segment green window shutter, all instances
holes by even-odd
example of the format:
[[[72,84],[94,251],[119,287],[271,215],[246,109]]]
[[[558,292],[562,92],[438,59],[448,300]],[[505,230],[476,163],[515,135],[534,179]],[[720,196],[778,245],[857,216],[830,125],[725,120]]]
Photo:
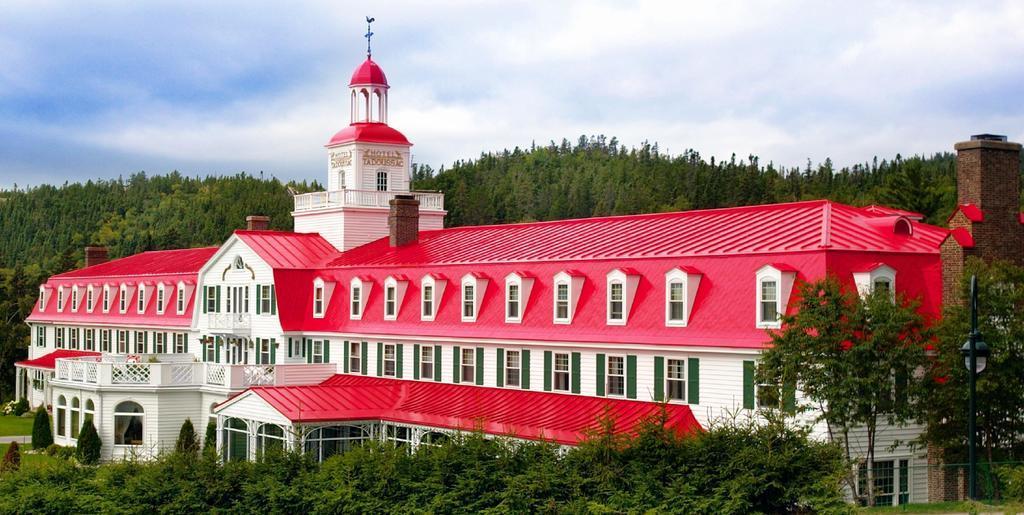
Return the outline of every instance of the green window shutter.
[[[413,353],[414,351],[414,360],[413,367],[414,365],[413,374],[413,379],[420,379],[420,344],[414,344]]]
[[[606,396],[605,387],[606,387],[605,378],[606,354],[600,353],[596,355],[596,396]]]
[[[783,401],[783,411],[789,414],[795,414],[796,410],[796,388],[795,383],[791,381],[786,381],[782,387]]]
[[[521,352],[521,381],[522,389],[529,390],[530,388],[530,349],[523,349]]]
[[[215,362],[220,363],[221,359],[221,337],[215,337]]]
[[[440,345],[436,345],[434,348],[434,381],[438,382],[442,381],[442,349]]]
[[[475,381],[477,385],[484,385],[484,347],[477,347],[476,350],[475,369],[476,381]]]
[[[271,364],[276,364],[277,345],[276,338],[271,338],[270,342],[270,354]]]
[[[637,399],[637,355],[626,355],[627,380],[626,389],[627,398],[632,399]]]
[[[324,338],[323,345],[323,363],[330,363],[330,340]]]
[[[400,378],[404,377],[403,370],[403,358],[404,360],[403,344],[396,344],[396,377]]]
[[[350,346],[349,341],[343,341],[343,373],[350,373]]]
[[[256,337],[255,342],[256,347],[255,360],[255,364],[260,364],[261,344],[261,339]]]
[[[379,377],[383,376],[383,343],[378,341],[377,348],[377,376]]]
[[[504,349],[498,348],[496,351],[496,386],[500,387],[504,387],[504,376],[503,372],[504,366]]]
[[[368,352],[368,342],[364,341],[361,344],[361,357],[360,362],[362,375],[368,375],[369,371]]]
[[[654,359],[654,401],[661,402],[665,400],[665,391],[664,393],[665,381],[664,377],[665,371],[664,369],[665,363],[664,357],[660,356],[656,356]]]
[[[215,303],[216,305],[214,311],[218,313],[221,311],[221,286],[219,285],[215,287]]]
[[[145,353],[149,353],[148,340],[148,332],[143,332],[143,352]]]
[[[312,339],[304,338],[306,351],[306,363],[313,363],[313,343]]]
[[[207,287],[204,285],[202,288],[202,311],[205,315],[207,312]]]
[[[276,292],[275,287],[272,283],[271,288],[271,314],[276,316],[277,311],[276,296]]]
[[[552,351],[544,351],[544,391],[552,391]]]
[[[694,405],[699,404],[700,400],[699,394],[700,374],[699,358],[688,358],[687,393],[687,402]]]
[[[288,342],[287,355],[290,359],[292,356],[292,338],[288,338]]]
[[[578,395],[581,391],[581,355],[578,351],[571,353],[571,368],[572,372],[571,383],[571,392]]]
[[[186,332],[183,336],[184,348],[185,353],[189,353],[189,340],[188,335]]]
[[[460,347],[456,345],[453,349],[453,383],[460,383]]]
[[[258,283],[256,286],[256,308],[255,310],[257,315],[261,314],[261,298],[262,292],[261,288]]]
[[[745,360],[747,361],[743,361],[743,408],[748,409],[754,409],[755,405],[754,370],[755,361]]]

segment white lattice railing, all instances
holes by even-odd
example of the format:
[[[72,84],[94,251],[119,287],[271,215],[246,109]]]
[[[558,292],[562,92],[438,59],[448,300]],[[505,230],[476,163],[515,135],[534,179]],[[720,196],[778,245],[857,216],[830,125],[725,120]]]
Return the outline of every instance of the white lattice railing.
[[[332,191],[316,192],[298,195],[294,196],[294,203],[295,211],[305,211],[325,208],[342,207],[389,207],[390,201],[397,195],[411,195],[420,202],[419,209],[424,210],[444,210],[444,194],[435,192],[403,192],[349,189]]]
[[[205,382],[209,385],[222,386],[226,386],[227,366],[223,365],[207,363],[206,366]]]
[[[275,365],[229,364],[198,362],[190,355],[105,355],[100,358],[62,358],[56,360],[54,381],[71,385],[115,385],[119,386],[134,385],[151,387],[172,386],[211,386],[236,390],[252,386],[298,384],[316,384],[336,372],[336,364],[279,364]]]
[[[232,331],[239,330],[249,330],[251,327],[251,317],[249,313],[210,313],[208,316],[208,324],[211,329]]]
[[[244,386],[269,385],[273,385],[275,381],[275,367],[272,365],[252,365],[244,367],[243,378]]]
[[[114,363],[111,368],[111,380],[112,384],[149,384],[151,376],[151,368],[149,363]]]
[[[175,385],[190,385],[194,383],[195,367],[193,363],[174,363],[169,364],[170,370],[170,384]]]

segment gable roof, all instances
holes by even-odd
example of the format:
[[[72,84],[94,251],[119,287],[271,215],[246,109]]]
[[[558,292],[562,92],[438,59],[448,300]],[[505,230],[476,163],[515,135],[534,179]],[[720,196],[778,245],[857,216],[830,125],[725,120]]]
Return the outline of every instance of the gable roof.
[[[288,268],[312,268],[323,261],[332,259],[340,255],[339,251],[318,233],[301,233],[278,231],[260,231],[238,230],[233,233],[254,251],[270,266],[275,269]]]
[[[588,431],[598,431],[601,417],[606,416],[614,420],[616,433],[634,434],[643,420],[660,414],[663,406],[657,403],[511,389],[369,377],[338,374],[318,385],[271,387],[255,387],[248,390],[293,422],[332,422],[377,420],[469,431],[480,429],[489,434],[536,440],[548,440],[567,445],[579,444]],[[664,408],[668,427],[683,434],[700,430],[700,426],[686,405],[666,404]],[[217,406],[215,412],[221,412],[243,393]]]
[[[892,225],[898,217],[885,213],[853,207],[825,200],[667,213],[604,217],[517,224],[463,227],[419,232],[418,243],[392,248],[386,238],[379,239],[323,262],[326,267],[392,266],[599,260],[785,253],[824,250],[936,253],[947,230],[912,220],[913,236],[901,236],[894,233]]]
[[[197,248],[170,250],[149,251],[109,261],[96,265],[66,272],[52,276],[51,279],[115,278],[185,274],[196,274],[212,255],[216,253],[219,247],[203,247]]]

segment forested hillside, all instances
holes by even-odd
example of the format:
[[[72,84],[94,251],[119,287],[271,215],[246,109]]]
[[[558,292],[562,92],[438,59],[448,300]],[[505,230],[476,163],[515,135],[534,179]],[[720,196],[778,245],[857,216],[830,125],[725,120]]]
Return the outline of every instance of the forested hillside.
[[[830,161],[797,169],[784,169],[751,157],[720,162],[705,159],[693,150],[672,156],[659,151],[657,144],[628,148],[601,136],[544,146],[484,154],[472,161],[461,161],[436,173],[427,166],[414,166],[414,188],[445,192],[449,226],[484,224],[719,207],[823,198],[859,205],[876,203],[924,213],[930,222],[942,224],[955,204],[954,157],[947,153],[925,157],[876,159],[847,168],[835,169]],[[243,174],[226,177],[189,178],[176,172],[161,176],[133,175],[128,178],[0,191],[0,395],[9,394],[12,383],[11,359],[24,353],[29,331],[22,322],[35,297],[37,285],[49,275],[81,266],[83,246],[93,243],[109,246],[113,258],[146,250],[221,244],[251,214],[269,214],[274,229],[291,229],[292,193],[322,189],[318,182],[287,183]]]

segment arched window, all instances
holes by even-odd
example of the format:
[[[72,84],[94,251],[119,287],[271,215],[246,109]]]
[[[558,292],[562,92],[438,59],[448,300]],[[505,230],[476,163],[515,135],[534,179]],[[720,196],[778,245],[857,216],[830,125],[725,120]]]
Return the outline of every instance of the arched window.
[[[65,397],[62,395],[58,397],[55,410],[55,420],[54,422],[57,436],[61,436],[62,437],[67,435],[66,429],[67,417],[67,402]]]
[[[85,403],[85,407],[83,415],[83,424],[88,421],[94,421],[95,413],[95,406],[93,400],[87,399]]]
[[[339,426],[328,426],[315,429],[305,438],[305,451],[319,461],[323,461],[332,456],[348,450],[370,438],[368,431],[364,427],[349,425],[341,425]]]
[[[433,445],[435,446],[444,444],[450,440],[450,436],[445,433],[435,431],[431,431],[423,434],[420,439],[420,445]]]
[[[70,416],[70,435],[72,439],[77,439],[81,427],[80,423],[81,415],[81,405],[78,397],[73,397],[71,401]]]
[[[144,413],[143,408],[137,403],[132,401],[125,401],[116,406],[114,412],[114,445],[143,445]]]
[[[284,429],[280,426],[273,424],[262,424],[258,429],[257,434],[256,447],[257,455],[261,456],[267,452],[278,452],[283,450],[285,445],[285,438]]]
[[[388,191],[388,172],[384,171],[378,171],[376,175],[376,191]]]
[[[233,262],[233,268],[237,270],[241,270],[245,268],[245,266],[244,261],[243,261],[241,256],[236,256]]]
[[[230,418],[225,421],[223,432],[223,457],[225,461],[239,461],[248,459],[248,424],[243,420],[235,418]]]

